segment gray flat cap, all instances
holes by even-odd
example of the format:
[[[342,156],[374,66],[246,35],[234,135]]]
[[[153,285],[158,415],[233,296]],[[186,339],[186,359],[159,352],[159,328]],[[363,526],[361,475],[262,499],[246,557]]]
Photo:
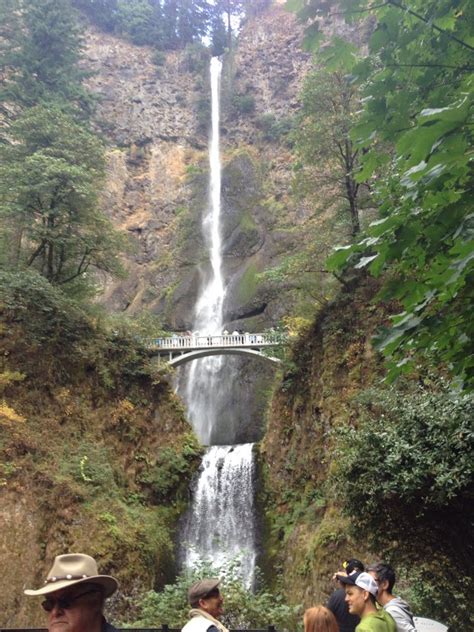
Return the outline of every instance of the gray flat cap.
[[[204,598],[213,590],[219,586],[220,580],[216,578],[205,578],[195,583],[189,588],[188,593],[188,599],[191,604],[202,598]]]

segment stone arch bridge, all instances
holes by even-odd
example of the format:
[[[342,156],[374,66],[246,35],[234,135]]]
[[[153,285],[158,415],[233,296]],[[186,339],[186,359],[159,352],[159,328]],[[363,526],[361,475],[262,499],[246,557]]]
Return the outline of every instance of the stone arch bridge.
[[[232,333],[234,334],[210,335],[198,335],[194,334],[184,335],[178,335],[174,334],[168,337],[159,338],[147,340],[145,344],[153,354],[167,359],[170,365],[176,367],[193,360],[214,355],[240,355],[259,358],[277,365],[281,362],[278,358],[264,354],[264,349],[282,346],[285,342],[285,337],[279,333],[248,333],[242,334]]]

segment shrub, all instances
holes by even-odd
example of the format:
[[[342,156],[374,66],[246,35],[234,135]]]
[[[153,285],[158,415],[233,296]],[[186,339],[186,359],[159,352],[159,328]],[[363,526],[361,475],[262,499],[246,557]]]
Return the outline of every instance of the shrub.
[[[202,43],[197,42],[192,44],[188,44],[185,49],[183,55],[183,70],[193,73],[203,73],[208,69],[210,58],[210,52]]]
[[[232,100],[232,104],[234,109],[237,114],[247,114],[252,113],[255,109],[255,98],[251,95],[235,95]]]
[[[155,50],[152,55],[151,59],[153,64],[157,66],[164,66],[166,63],[166,55],[163,51],[159,50]]]
[[[273,113],[265,113],[256,119],[256,125],[261,131],[261,135],[262,139],[268,142],[277,142],[290,133],[294,127],[294,122],[289,118],[277,119]]]
[[[181,628],[188,619],[189,606],[187,600],[187,588],[202,577],[221,577],[220,588],[225,599],[225,613],[222,620],[227,627],[236,629],[261,628],[273,623],[279,630],[295,630],[301,618],[300,607],[287,605],[279,595],[269,593],[263,588],[254,593],[246,588],[239,577],[239,565],[235,561],[226,568],[219,568],[204,564],[179,576],[174,584],[166,585],[161,592],[150,591],[139,603],[140,619],[132,624],[136,627],[158,625],[165,623],[174,628]]]
[[[397,565],[416,568],[425,587],[418,601],[426,613],[444,620],[447,615],[454,628],[464,627],[469,617],[469,595],[474,583],[469,579],[474,559],[474,546],[470,532],[474,517],[473,507],[474,489],[474,433],[472,425],[474,414],[474,396],[456,394],[441,383],[435,392],[413,387],[368,390],[358,398],[357,404],[360,421],[356,427],[338,428],[338,446],[333,459],[332,486],[345,511],[351,518],[355,534],[364,533],[364,538],[374,550],[384,550],[386,556]]]

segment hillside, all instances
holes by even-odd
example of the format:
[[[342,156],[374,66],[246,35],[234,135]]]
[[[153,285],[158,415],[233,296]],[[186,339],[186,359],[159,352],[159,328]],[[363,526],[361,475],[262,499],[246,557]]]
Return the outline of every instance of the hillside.
[[[174,527],[187,502],[187,484],[199,461],[200,450],[183,414],[182,407],[173,393],[166,374],[133,339],[122,332],[112,333],[50,288],[35,275],[25,278],[2,276],[0,303],[1,349],[0,379],[3,401],[0,411],[0,474],[1,518],[0,549],[3,562],[1,627],[38,625],[43,621],[35,600],[21,599],[23,588],[40,585],[54,556],[67,550],[86,550],[97,557],[102,571],[114,574],[121,582],[121,595],[110,604],[114,615],[133,612],[133,596],[152,587],[158,587],[174,576]]]

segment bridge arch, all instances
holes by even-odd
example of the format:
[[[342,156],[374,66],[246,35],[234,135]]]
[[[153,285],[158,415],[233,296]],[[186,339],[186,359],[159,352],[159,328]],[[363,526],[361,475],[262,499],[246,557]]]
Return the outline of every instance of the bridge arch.
[[[175,367],[182,365],[193,360],[215,355],[239,355],[248,356],[270,362],[274,364],[279,364],[282,362],[277,358],[263,355],[261,352],[253,349],[237,348],[224,348],[209,348],[191,351],[175,356],[169,361],[169,365]]]

